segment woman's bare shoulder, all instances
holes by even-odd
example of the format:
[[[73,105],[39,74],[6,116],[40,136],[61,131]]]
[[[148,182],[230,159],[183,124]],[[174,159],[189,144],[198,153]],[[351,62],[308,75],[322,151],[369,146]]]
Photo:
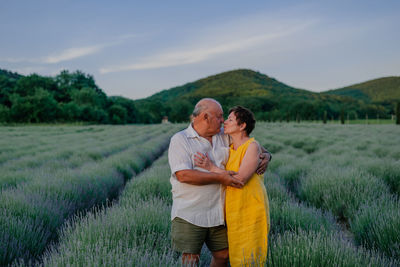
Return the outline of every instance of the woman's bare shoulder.
[[[260,151],[259,145],[258,143],[253,141],[254,142],[251,142],[248,146],[246,151],[246,155],[249,155],[249,157],[256,157],[258,158]]]
[[[258,141],[254,139],[249,145],[248,147],[248,151],[250,149],[256,151],[258,152],[256,153],[261,153],[261,150],[260,145]]]

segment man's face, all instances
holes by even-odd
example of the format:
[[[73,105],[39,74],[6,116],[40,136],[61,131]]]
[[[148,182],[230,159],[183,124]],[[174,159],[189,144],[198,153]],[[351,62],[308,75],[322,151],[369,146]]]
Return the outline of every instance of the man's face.
[[[216,134],[220,132],[221,125],[224,121],[223,113],[222,109],[218,106],[217,105],[211,109],[210,108],[207,112],[209,116],[209,118],[208,122],[210,131],[214,134]]]

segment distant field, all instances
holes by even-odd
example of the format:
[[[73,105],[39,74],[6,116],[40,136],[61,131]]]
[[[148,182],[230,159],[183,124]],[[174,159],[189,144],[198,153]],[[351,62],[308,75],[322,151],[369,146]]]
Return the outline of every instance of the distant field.
[[[394,120],[386,119],[371,119],[367,120],[363,119],[365,120],[345,120],[345,124],[362,124],[366,125],[373,124],[371,125],[380,124],[395,124],[395,122]],[[300,123],[323,124],[323,121],[300,121]],[[327,120],[327,124],[341,124],[341,121],[339,120]],[[291,124],[295,124],[299,122],[292,121],[288,122]],[[280,123],[284,123],[284,120],[283,122]]]
[[[345,120],[345,124],[395,124],[395,120],[387,119],[367,119],[369,120],[364,119],[362,120]],[[342,123],[339,121],[335,121],[335,123]]]
[[[117,203],[103,206],[77,216],[63,224],[65,220],[78,211],[103,202],[108,197],[118,195],[126,178],[151,163],[166,146],[170,135],[185,125],[154,125],[150,126],[89,126],[59,128],[53,127],[0,127],[2,149],[0,156],[2,189],[0,197],[0,230],[1,265],[6,264],[17,258],[31,259],[36,247],[32,241],[40,237],[39,248],[33,258],[40,258],[35,265],[52,266],[180,266],[179,262],[170,249],[170,219],[171,197],[169,180],[170,174],[166,155],[155,161],[149,168],[127,183]],[[400,259],[400,127],[395,125],[348,125],[305,123],[257,123],[254,135],[259,142],[273,153],[273,159],[264,178],[270,202],[271,226],[268,266],[398,266]],[[54,233],[61,229],[58,240],[40,257],[47,244],[42,240],[55,240]],[[201,266],[209,266],[210,254],[204,249],[201,258]],[[41,237],[42,233],[49,233],[47,239]],[[15,256],[10,261],[8,254]],[[85,207],[78,206],[83,202]]]
[[[367,120],[352,120],[346,121],[347,123],[352,124],[394,124],[396,123],[395,120],[387,119],[369,119]]]

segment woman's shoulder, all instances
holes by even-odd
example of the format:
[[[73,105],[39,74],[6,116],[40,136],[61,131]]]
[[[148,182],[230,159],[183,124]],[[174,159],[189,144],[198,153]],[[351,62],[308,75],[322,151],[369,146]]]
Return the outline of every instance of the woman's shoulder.
[[[247,149],[248,150],[250,149],[255,151],[260,152],[260,146],[258,142],[258,141],[253,138],[251,138],[247,141],[249,142]]]

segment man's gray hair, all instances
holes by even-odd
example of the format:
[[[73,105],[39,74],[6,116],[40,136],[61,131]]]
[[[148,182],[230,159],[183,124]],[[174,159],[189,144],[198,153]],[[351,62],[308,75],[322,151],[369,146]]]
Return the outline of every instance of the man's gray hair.
[[[192,113],[193,117],[198,117],[196,116],[200,115],[200,113],[206,109],[206,105],[202,104],[197,104],[194,109]]]
[[[192,114],[193,117],[197,117],[202,112],[208,109],[209,107],[208,101],[209,102],[211,101],[217,104],[222,108],[221,104],[216,100],[211,98],[204,98],[199,101],[198,102],[195,107],[192,113]]]

